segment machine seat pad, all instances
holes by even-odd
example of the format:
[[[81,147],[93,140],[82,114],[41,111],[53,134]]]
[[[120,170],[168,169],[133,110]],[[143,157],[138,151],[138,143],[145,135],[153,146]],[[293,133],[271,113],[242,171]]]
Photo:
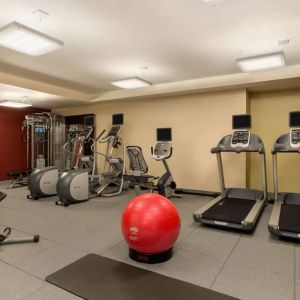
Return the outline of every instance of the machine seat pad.
[[[232,198],[224,198],[218,202],[202,214],[202,218],[205,219],[215,221],[226,222],[230,223],[241,224],[242,222],[247,216],[256,202],[255,200],[244,199]]]
[[[281,211],[279,221],[279,229],[282,231],[286,231],[300,234],[300,205],[294,204],[282,204],[281,209]]]
[[[14,171],[12,172],[8,172],[7,175],[11,177],[15,177],[26,176],[28,175],[28,172],[26,171]]]
[[[125,180],[130,181],[135,184],[146,184],[153,180],[157,179],[157,177],[150,175],[139,175],[141,176],[133,175],[123,175],[124,179]]]

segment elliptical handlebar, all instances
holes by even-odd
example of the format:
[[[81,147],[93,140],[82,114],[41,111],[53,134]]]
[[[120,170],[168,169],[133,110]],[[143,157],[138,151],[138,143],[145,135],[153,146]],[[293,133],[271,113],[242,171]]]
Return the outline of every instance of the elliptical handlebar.
[[[168,159],[172,156],[173,152],[173,147],[170,147],[170,154],[166,157],[163,159]]]
[[[104,136],[104,135],[106,131],[105,129],[98,135],[96,139],[93,139],[93,144],[91,145],[91,149],[94,153],[102,156],[106,158],[106,159],[110,159],[112,149],[118,148],[120,146],[125,144],[119,135],[121,126],[113,126],[108,133],[108,134]],[[103,144],[107,143],[107,147],[106,152],[105,154],[100,152],[96,151],[96,147],[95,147],[97,142],[101,144]],[[111,150],[107,150],[110,148],[111,146]]]
[[[106,132],[105,128],[97,137],[96,139],[92,139],[93,141],[92,146],[91,144],[91,148],[92,152],[99,154],[101,154],[96,151],[95,147],[97,143],[97,142],[101,143],[103,139],[101,139],[105,132]]]
[[[93,127],[88,127],[84,129],[79,135],[80,140],[83,142],[88,141],[90,138],[94,129]]]
[[[70,134],[70,138],[63,146],[63,150],[68,153],[74,154],[75,153],[74,149],[72,150],[68,150],[67,147],[70,143],[74,143],[77,141],[78,141],[83,144],[91,139],[91,135],[93,131],[93,127],[86,127],[82,132],[78,133],[73,132]],[[76,154],[80,157],[82,157],[86,155],[81,155],[80,153]]]
[[[106,131],[105,129],[103,130],[102,131],[97,137],[94,141],[96,142],[94,143],[98,142],[99,139],[103,136]]]
[[[108,155],[107,152],[108,154],[108,149],[106,154],[96,151],[95,147],[96,143],[93,143],[92,147],[91,145],[91,150],[96,154],[100,155],[106,158],[106,159],[110,159],[112,157],[110,152]],[[119,146],[123,145],[124,147],[124,142],[119,136],[118,139],[118,146]],[[98,141],[100,143],[107,143],[110,141],[105,139],[108,137],[106,137]],[[112,149],[115,148],[113,144],[112,145]]]
[[[63,150],[68,153],[74,153],[74,151],[68,150],[67,147],[70,143],[74,143],[78,138],[79,140],[80,135],[76,133],[70,133],[74,136],[70,137],[72,138],[68,140],[67,141],[63,146]]]

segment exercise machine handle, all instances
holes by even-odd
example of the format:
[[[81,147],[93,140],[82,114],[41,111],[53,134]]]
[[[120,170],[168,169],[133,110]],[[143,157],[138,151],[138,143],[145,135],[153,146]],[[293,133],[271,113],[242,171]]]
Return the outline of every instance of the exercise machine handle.
[[[263,146],[261,146],[258,151],[259,154],[265,154],[265,150]]]
[[[236,153],[239,154],[242,152],[242,148],[241,147],[237,147],[235,150]]]
[[[213,147],[212,149],[211,147],[211,152],[212,154],[216,154],[216,153],[220,152],[218,148],[219,147]]]
[[[95,142],[96,142],[103,136],[106,131],[105,128],[98,136],[95,140]]]
[[[87,127],[87,131],[85,128],[83,132],[79,134],[79,138],[80,137],[82,142],[85,142],[89,140],[93,132],[94,128],[92,127],[88,128]]]
[[[164,158],[166,159],[169,159],[172,155],[173,151],[173,147],[170,148],[170,153],[168,157]]]

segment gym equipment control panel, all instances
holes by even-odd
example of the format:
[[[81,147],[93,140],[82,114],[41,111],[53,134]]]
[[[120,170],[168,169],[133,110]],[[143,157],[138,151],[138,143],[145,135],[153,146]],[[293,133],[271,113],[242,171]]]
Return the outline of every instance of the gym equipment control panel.
[[[300,148],[300,129],[292,129],[290,132],[290,141],[291,147],[298,148]]]
[[[244,148],[249,146],[250,138],[250,132],[248,131],[244,130],[242,131],[234,131],[233,135],[232,133],[231,147],[244,147]]]

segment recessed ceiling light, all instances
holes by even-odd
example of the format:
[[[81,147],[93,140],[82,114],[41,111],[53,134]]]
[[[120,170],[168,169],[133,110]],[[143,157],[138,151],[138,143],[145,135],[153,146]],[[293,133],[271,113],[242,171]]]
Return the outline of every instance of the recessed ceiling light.
[[[22,102],[18,102],[5,100],[0,102],[0,106],[10,107],[15,108],[21,108],[30,107],[33,105],[31,104],[30,104]]]
[[[33,56],[39,56],[53,51],[63,46],[65,44],[58,40],[48,36],[44,34],[33,29],[16,22],[13,22],[0,29],[0,45],[7,48]]]
[[[278,67],[282,67],[286,65],[285,60],[284,53],[282,52],[276,52],[274,53],[266,54],[255,56],[243,58],[237,60],[237,63],[242,72],[247,72],[256,71],[269,69]]]
[[[137,88],[146,87],[151,85],[152,84],[148,82],[137,77],[131,77],[133,78],[128,78],[120,80],[113,82],[111,82],[112,85],[125,89],[132,89]]]

